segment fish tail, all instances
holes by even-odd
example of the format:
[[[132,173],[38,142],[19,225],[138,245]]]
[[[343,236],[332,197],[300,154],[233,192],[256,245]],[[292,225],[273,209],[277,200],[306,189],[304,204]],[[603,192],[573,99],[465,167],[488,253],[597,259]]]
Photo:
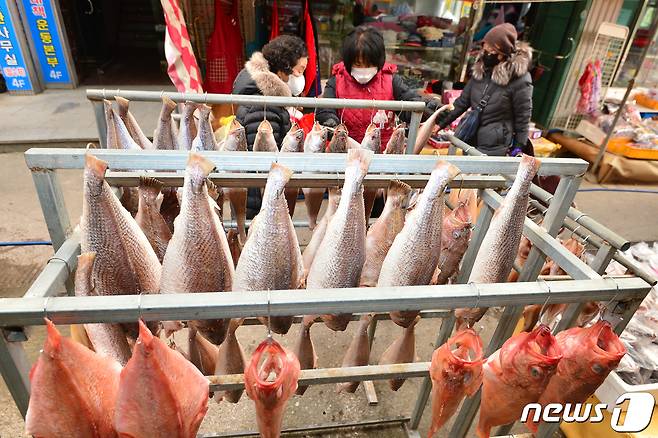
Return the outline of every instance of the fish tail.
[[[196,153],[190,152],[187,163],[187,167],[197,167],[201,169],[204,177],[207,177],[212,171],[215,167],[214,163],[208,159]]]
[[[230,335],[234,335],[236,331],[242,324],[244,320],[244,318],[232,318],[229,323],[227,331],[227,337]]]
[[[461,170],[457,167],[446,161],[442,160],[437,160],[434,169],[436,170],[440,169],[446,172],[448,176],[451,180],[461,173]]]
[[[104,178],[105,173],[108,167],[108,163],[90,154],[86,154],[85,159],[85,168],[89,170],[96,176],[99,178]]]
[[[541,165],[541,161],[534,157],[529,155],[523,154],[522,156],[517,175],[517,179],[519,177],[526,181],[532,180],[536,174]]]
[[[94,263],[96,256],[96,252],[91,251],[93,252],[87,252],[81,253],[78,257],[78,269],[83,269],[88,267],[89,265]]]
[[[370,163],[374,154],[373,152],[365,149],[350,149],[348,152],[347,162],[349,167],[354,166],[358,166],[359,172],[358,181],[361,182],[367,173],[369,168]]]
[[[153,335],[147,326],[141,318],[139,320],[139,335],[138,342],[140,341],[145,344],[149,344],[153,338],[154,337]]]
[[[111,119],[113,116],[112,108],[112,104],[109,100],[105,99],[103,101],[104,110],[106,118],[107,119]]]
[[[46,344],[44,349],[47,353],[52,354],[60,348],[62,338],[61,334],[51,320],[47,318],[43,318],[46,324],[47,330],[47,337]]]
[[[220,191],[216,185],[216,184],[211,181],[211,180],[207,179],[206,182],[207,187],[209,196],[214,200],[217,201],[220,195]]]
[[[417,324],[421,319],[421,316],[419,315],[415,317],[415,318],[405,329],[405,331],[410,332],[408,331],[413,331],[413,330]]]
[[[190,101],[186,101],[184,105],[184,114],[186,117],[190,117],[194,111],[198,108],[198,105],[194,102]]]
[[[140,176],[139,181],[139,190],[149,201],[154,202],[158,195],[159,195],[163,185],[160,181],[152,177]]]
[[[171,114],[175,108],[177,103],[172,100],[172,99],[168,97],[163,95],[162,98],[163,108],[165,109],[165,113],[167,114]]]
[[[205,104],[201,104],[198,108],[200,112],[201,117],[205,119],[206,117],[207,119],[212,109],[211,107]]]
[[[292,176],[294,172],[290,169],[285,166],[275,162],[271,164],[270,174],[279,176],[282,181],[284,187],[288,182]]]
[[[318,315],[307,315],[303,317],[302,322],[303,327],[308,329],[309,328],[315,323],[317,316]]]
[[[408,195],[412,190],[411,186],[401,181],[397,180],[393,180],[389,183],[388,190],[388,196],[395,197],[404,197]]]
[[[119,111],[119,115],[122,117],[126,116],[129,110],[129,100],[119,96],[115,96],[115,100]]]

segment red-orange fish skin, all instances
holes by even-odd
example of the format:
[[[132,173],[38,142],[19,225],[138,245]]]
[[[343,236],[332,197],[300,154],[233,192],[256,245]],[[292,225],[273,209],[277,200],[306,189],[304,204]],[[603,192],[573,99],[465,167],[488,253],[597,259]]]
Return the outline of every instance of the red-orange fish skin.
[[[47,329],[47,337],[43,350],[30,373],[30,380],[33,390],[25,419],[27,435],[43,438],[76,437],[85,438],[112,438],[117,436],[112,423],[121,367],[115,360],[98,354],[70,339],[64,338],[50,321],[46,319]]]
[[[482,341],[473,329],[467,328],[457,333],[433,353],[430,368],[430,375],[432,382],[432,423],[427,437],[430,438],[453,416],[464,397],[473,395],[482,385],[484,359]]]
[[[488,438],[492,427],[511,423],[519,418],[524,407],[530,403],[536,403],[546,388],[551,378],[555,373],[559,362],[562,356],[560,347],[547,326],[540,325],[530,333],[522,332],[512,337],[505,342],[502,347],[489,357],[483,368],[482,404],[480,410],[480,416],[477,432],[478,438]]]
[[[262,438],[279,438],[283,414],[287,401],[296,392],[300,369],[300,364],[295,354],[285,349],[272,338],[268,338],[257,347],[245,371],[245,392],[255,402],[258,427]],[[272,371],[276,376],[273,381],[269,381],[268,377]],[[260,362],[264,356],[264,362]]]
[[[193,364],[158,338],[153,336],[146,326],[140,321],[140,332],[130,360],[121,372],[114,423],[120,438],[194,438],[208,409],[209,382]]]
[[[607,321],[601,320],[587,328],[576,327],[556,334],[556,340],[564,355],[558,365],[556,374],[552,377],[547,387],[539,399],[539,403],[545,406],[550,403],[584,403],[603,382],[611,371],[615,369],[626,353],[626,349]],[[530,430],[536,431],[537,425],[532,423],[527,423]]]

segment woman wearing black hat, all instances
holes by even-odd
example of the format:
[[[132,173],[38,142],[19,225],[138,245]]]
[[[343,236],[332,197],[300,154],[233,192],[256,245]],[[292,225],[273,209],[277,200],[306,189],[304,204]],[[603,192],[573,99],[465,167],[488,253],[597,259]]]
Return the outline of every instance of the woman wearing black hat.
[[[468,82],[461,95],[454,103],[454,109],[439,121],[439,126],[442,130],[470,108],[479,111],[479,118],[474,115],[465,115],[456,131],[457,136],[487,155],[503,156],[509,153],[515,154],[519,151],[526,151],[529,125],[532,111],[532,81],[529,71],[532,52],[528,43],[517,42],[517,33],[513,25],[506,23],[494,27],[484,37],[483,49],[478,56],[472,70],[472,79]]]

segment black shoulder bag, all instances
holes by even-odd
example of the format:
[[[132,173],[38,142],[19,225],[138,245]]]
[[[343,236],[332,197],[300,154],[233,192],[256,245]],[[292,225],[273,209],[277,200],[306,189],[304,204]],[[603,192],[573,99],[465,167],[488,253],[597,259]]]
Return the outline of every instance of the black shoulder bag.
[[[483,96],[478,105],[474,108],[470,109],[468,113],[463,117],[456,129],[455,136],[466,143],[472,145],[477,133],[480,123],[481,114],[487,105],[491,95],[486,93],[487,92],[491,83],[490,80],[486,85],[483,92]]]

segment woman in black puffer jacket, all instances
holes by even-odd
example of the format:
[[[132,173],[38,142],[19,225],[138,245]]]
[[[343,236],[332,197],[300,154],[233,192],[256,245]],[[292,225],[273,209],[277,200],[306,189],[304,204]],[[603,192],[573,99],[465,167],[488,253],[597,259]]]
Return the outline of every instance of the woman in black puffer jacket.
[[[288,97],[300,94],[304,87],[304,73],[308,61],[305,43],[297,36],[283,35],[274,39],[264,46],[261,52],[255,52],[245,64],[245,68],[239,73],[234,82],[233,89],[233,94],[249,95],[282,96]],[[257,106],[239,106],[236,116],[238,121],[244,126],[249,150],[252,150],[253,145],[259,124],[266,118],[272,126],[274,136],[279,147],[291,125],[288,109],[281,107],[255,105]],[[260,190],[251,188],[248,192],[247,209],[247,218],[253,218],[260,209],[261,199]]]
[[[517,41],[517,32],[511,24],[507,23],[496,26],[485,35],[483,48],[472,69],[472,76],[461,95],[454,103],[455,109],[440,119],[438,123],[441,129],[447,127],[458,117],[468,110],[477,107],[485,95],[489,96],[488,102],[481,114],[479,126],[471,142],[479,151],[488,155],[503,156],[507,154],[514,155],[519,151],[531,154],[532,148],[527,146],[530,117],[532,113],[532,98],[533,88],[531,76],[528,71],[531,63],[532,50],[527,43]]]

